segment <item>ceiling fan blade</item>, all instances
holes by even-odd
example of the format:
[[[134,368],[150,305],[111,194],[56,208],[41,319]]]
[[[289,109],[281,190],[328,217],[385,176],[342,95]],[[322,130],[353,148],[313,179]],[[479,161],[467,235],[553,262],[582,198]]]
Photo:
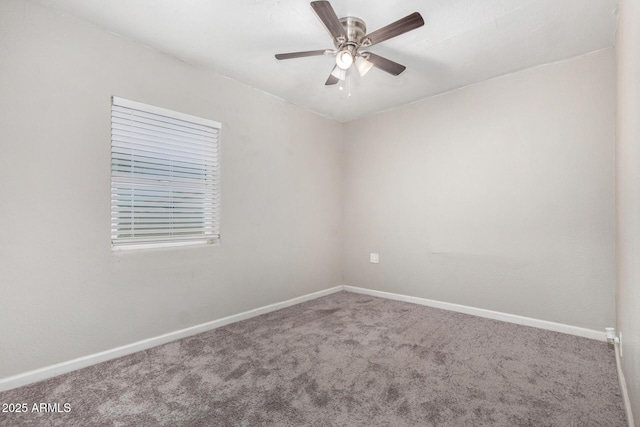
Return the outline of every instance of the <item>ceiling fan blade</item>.
[[[325,85],[329,86],[330,85],[334,85],[338,83],[339,81],[339,79],[333,75],[331,74],[330,74],[325,84]]]
[[[312,1],[311,6],[318,17],[322,22],[327,30],[335,40],[340,39],[346,41],[346,35],[345,31],[329,1]]]
[[[370,52],[367,52],[362,54],[366,54],[365,56],[375,67],[380,69],[395,76],[400,74],[407,68],[400,64]]]
[[[326,51],[327,50],[315,50],[311,51],[306,51],[286,53],[281,54],[277,54],[275,55],[276,59],[280,60],[298,58],[302,57],[317,56],[324,55]]]
[[[369,40],[363,44],[367,46],[367,47],[381,42],[397,36],[422,26],[424,25],[424,21],[420,13],[415,12],[394,22],[371,33],[365,36],[363,40]]]

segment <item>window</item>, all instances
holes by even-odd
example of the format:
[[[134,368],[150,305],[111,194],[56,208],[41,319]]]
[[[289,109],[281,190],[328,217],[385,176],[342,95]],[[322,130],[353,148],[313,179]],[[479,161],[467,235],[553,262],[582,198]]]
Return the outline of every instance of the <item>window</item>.
[[[214,243],[219,241],[219,183],[218,138],[221,127],[220,123],[120,98],[113,97],[111,113],[111,232],[112,248],[118,249]]]

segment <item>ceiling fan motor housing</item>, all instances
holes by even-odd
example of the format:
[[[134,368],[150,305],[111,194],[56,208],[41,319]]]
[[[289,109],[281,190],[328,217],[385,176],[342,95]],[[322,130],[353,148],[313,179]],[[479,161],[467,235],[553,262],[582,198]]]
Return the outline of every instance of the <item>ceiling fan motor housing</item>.
[[[358,18],[354,17],[345,17],[339,19],[344,29],[347,36],[347,40],[341,43],[341,40],[334,40],[334,44],[338,50],[345,45],[354,45],[356,48],[360,46],[366,33],[366,25],[364,21]]]

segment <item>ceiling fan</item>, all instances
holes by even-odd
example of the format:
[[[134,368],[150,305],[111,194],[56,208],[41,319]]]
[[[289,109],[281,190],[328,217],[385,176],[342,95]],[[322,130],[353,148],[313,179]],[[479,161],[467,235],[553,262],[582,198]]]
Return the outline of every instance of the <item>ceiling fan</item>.
[[[338,18],[329,1],[312,1],[311,6],[314,11],[332,37],[336,49],[318,50],[276,54],[276,59],[280,60],[323,55],[335,55],[335,65],[325,85],[333,85],[346,78],[347,71],[353,64],[361,76],[365,75],[373,66],[395,76],[403,72],[407,67],[371,52],[360,51],[361,48],[367,48],[379,43],[417,28],[424,25],[424,20],[417,11],[367,35],[365,22],[359,18],[353,17]]]

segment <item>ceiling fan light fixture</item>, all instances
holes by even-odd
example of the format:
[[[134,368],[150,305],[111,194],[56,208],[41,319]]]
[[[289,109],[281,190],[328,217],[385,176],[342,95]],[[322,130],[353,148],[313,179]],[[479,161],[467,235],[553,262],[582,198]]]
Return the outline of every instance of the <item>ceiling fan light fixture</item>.
[[[336,66],[330,74],[340,80],[345,80],[346,78],[346,70],[341,68],[338,66]]]
[[[350,68],[354,61],[353,51],[352,53],[353,48],[350,46],[343,49],[338,52],[336,56],[336,65],[343,70]]]
[[[363,57],[364,56],[358,55],[355,61],[355,65],[361,77],[365,75],[373,66],[373,63],[372,63]]]

